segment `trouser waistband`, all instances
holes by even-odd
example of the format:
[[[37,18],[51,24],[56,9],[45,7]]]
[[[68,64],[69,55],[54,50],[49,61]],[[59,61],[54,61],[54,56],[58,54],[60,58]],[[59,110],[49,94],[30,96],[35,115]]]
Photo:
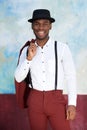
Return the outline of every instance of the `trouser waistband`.
[[[63,90],[53,90],[43,91],[45,90],[42,91],[34,89],[32,89],[30,90],[34,93],[45,93],[49,94],[52,93],[50,94],[54,93],[63,94]]]

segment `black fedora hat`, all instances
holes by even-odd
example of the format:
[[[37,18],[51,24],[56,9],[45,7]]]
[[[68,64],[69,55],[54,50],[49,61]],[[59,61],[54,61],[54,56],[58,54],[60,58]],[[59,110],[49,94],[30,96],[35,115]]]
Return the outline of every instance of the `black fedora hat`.
[[[36,9],[38,10],[34,10],[33,13],[32,19],[29,19],[28,22],[32,22],[31,23],[36,20],[41,19],[46,19],[50,20],[51,23],[55,22],[55,19],[50,16],[50,11],[46,9]]]

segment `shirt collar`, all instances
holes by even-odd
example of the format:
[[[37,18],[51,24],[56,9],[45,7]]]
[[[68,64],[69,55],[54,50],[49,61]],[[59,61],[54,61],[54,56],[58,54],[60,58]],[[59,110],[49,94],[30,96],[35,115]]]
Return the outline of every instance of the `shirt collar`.
[[[44,47],[48,47],[52,41],[52,40],[49,36],[49,38],[45,45],[44,46]],[[38,48],[39,47],[41,46],[37,46],[39,45],[35,42],[35,44]]]

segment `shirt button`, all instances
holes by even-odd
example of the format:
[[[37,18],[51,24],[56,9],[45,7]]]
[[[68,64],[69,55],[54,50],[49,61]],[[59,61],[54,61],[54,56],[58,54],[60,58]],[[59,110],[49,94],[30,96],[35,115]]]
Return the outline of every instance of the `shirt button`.
[[[44,80],[43,83],[45,82]]]

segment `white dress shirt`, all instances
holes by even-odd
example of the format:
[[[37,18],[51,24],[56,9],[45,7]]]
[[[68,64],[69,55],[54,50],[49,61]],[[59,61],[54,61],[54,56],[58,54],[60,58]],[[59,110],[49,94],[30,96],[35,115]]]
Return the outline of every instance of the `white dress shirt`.
[[[20,81],[24,80],[28,73],[28,72],[30,68],[31,73],[33,88],[37,90],[44,91],[54,90],[55,88],[55,52],[54,45],[55,41],[54,40],[50,38],[44,46],[42,49],[40,46],[37,46],[37,52],[32,61],[28,61],[26,58],[26,55],[27,47],[24,48],[20,57],[19,65],[17,67],[15,73],[15,78],[18,82],[22,82]],[[76,73],[72,57],[69,47],[68,48],[67,44],[61,43],[57,41],[57,45],[58,63],[58,67],[57,88],[59,90],[63,90],[64,86],[64,80],[65,78],[67,82],[68,96],[68,105],[75,105],[76,107],[76,100],[77,96],[76,89]]]

